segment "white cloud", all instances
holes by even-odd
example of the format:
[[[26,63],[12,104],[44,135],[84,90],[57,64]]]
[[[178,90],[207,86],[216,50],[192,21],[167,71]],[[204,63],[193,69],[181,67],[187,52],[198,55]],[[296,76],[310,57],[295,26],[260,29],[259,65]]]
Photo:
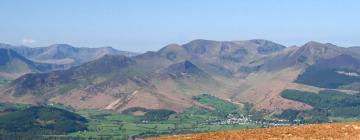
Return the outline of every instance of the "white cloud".
[[[30,38],[25,38],[23,39],[22,40],[22,44],[31,44],[36,42],[37,41]]]

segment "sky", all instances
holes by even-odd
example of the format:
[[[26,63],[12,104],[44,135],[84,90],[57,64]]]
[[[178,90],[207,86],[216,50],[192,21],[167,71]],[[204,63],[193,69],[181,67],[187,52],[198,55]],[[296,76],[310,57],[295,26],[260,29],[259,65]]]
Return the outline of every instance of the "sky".
[[[183,44],[195,39],[205,39],[223,41],[258,39],[265,39],[289,46],[294,45],[301,45],[309,41],[327,42],[343,46],[360,46],[360,0],[355,0],[0,0],[0,42],[16,45],[24,45],[34,47],[46,46],[58,43],[64,43],[79,47],[93,47],[110,46],[122,50],[138,52],[155,51],[168,44],[172,43]]]

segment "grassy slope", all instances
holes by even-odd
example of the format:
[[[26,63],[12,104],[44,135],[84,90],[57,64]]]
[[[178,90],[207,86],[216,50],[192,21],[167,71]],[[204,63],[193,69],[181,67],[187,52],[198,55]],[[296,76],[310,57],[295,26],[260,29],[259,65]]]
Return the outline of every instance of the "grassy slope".
[[[235,113],[239,112],[240,110],[239,106],[236,105],[227,101],[225,101],[213,96],[205,94],[198,96],[194,96],[193,99],[203,104],[209,105],[215,109],[215,113],[217,113],[217,115],[223,116],[228,114]]]
[[[340,69],[335,69],[323,68],[316,66],[311,66],[305,70],[305,72],[298,77],[295,82],[314,86],[324,88],[336,89],[337,88],[348,85],[355,82],[360,82],[360,78],[359,77],[349,76],[335,72],[340,70]],[[347,70],[341,70],[342,71],[350,72],[354,72],[355,71]]]

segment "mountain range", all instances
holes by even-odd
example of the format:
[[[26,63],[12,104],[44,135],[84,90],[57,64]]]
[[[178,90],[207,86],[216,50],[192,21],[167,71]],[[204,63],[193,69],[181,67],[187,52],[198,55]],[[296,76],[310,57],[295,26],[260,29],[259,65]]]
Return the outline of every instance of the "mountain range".
[[[69,68],[73,66],[79,65],[99,58],[107,54],[118,55],[132,56],[136,55],[136,53],[121,51],[119,51],[110,47],[94,48],[81,48],[75,47],[65,44],[59,44],[51,45],[47,47],[40,47],[32,48],[24,46],[15,46],[7,44],[0,44],[1,62],[0,75],[0,79],[9,80],[13,80],[25,74],[30,73],[39,73],[48,72],[56,70],[64,70]]]
[[[0,102],[8,102],[37,104],[58,103],[78,108],[89,108],[104,109],[116,111],[122,111],[130,108],[139,107],[151,109],[167,109],[180,112],[187,108],[194,106],[207,108],[207,106],[193,100],[193,96],[209,94],[236,104],[252,103],[255,109],[270,112],[275,112],[290,109],[312,109],[310,105],[281,97],[280,92],[289,89],[312,92],[318,92],[324,89],[338,90],[347,93],[353,93],[359,91],[360,79],[360,49],[356,47],[345,48],[328,43],[322,43],[311,41],[301,46],[294,46],[288,47],[268,40],[257,39],[241,41],[225,41],[195,40],[182,45],[170,44],[155,52],[148,52],[137,55],[125,52],[126,56],[110,48],[95,49],[73,48],[67,45],[54,45],[46,48],[29,48],[19,47],[10,52],[19,54],[18,58],[25,62],[35,61],[56,64],[71,64],[72,67],[68,69],[37,73],[30,71],[13,81],[0,91]],[[40,69],[32,65],[25,63],[32,69]]]
[[[57,64],[65,64],[73,66],[73,65],[77,65],[93,60],[97,59],[107,54],[111,54],[116,55],[114,54],[129,56],[133,56],[137,54],[137,53],[122,51],[117,50],[111,47],[90,48],[80,47],[76,47],[66,44],[56,44],[45,47],[33,47],[21,46],[17,46],[6,44],[0,44],[0,48],[5,48],[14,50],[14,51],[32,61],[44,63]]]
[[[54,70],[65,69],[65,65],[50,64],[34,62],[30,60],[29,60],[16,52],[10,49],[8,49],[0,48],[0,79],[8,79],[12,80],[22,75],[29,73],[48,72]]]

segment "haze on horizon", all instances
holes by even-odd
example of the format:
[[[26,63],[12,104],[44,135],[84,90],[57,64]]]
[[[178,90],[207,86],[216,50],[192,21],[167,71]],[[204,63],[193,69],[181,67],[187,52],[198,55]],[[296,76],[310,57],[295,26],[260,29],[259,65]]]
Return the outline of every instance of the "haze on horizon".
[[[359,6],[360,2],[355,0],[342,1],[316,0],[291,1],[283,0],[249,0],[239,1],[235,0],[219,1],[200,0],[192,1],[179,1],[155,0],[151,1],[141,0],[125,0],[121,1],[113,0],[104,1],[72,0],[36,0],[32,1],[24,0],[2,0],[0,4],[0,15],[1,19],[0,30],[0,42],[17,45],[42,46],[58,43],[65,43],[81,47],[88,47],[111,46],[121,50],[140,52],[159,49],[167,44],[174,43],[182,44],[195,39],[226,40],[266,39],[287,45],[301,45],[308,41],[313,40],[324,42],[328,42],[342,46],[353,46],[360,45],[360,29],[358,16],[360,12]]]

